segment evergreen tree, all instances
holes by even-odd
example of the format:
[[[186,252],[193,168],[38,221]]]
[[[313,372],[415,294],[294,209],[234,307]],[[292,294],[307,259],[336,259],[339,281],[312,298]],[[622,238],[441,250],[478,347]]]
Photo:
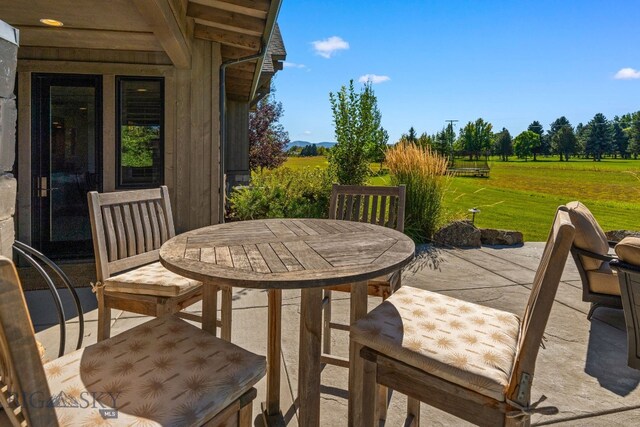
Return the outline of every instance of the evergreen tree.
[[[591,121],[587,125],[587,133],[585,143],[585,154],[593,156],[593,161],[600,161],[603,155],[611,150],[612,137],[612,133],[610,124],[602,113],[597,113]]]
[[[537,161],[537,155],[542,154],[543,148],[542,144],[544,139],[544,131],[543,127],[539,121],[534,121],[529,125],[527,130],[536,133],[539,137],[537,141],[535,146],[531,147],[532,152],[534,161]]]
[[[318,154],[318,149],[316,145],[317,144],[309,144],[302,148],[300,155],[302,157],[317,156]]]
[[[496,153],[500,156],[502,161],[509,161],[509,156],[513,154],[513,141],[509,131],[503,127],[501,132],[496,134],[495,143],[495,149]]]
[[[619,116],[615,116],[612,125],[612,143],[614,154],[614,158],[616,158],[618,154],[623,158],[628,158],[628,151],[629,139],[628,134],[625,130],[625,124]]]
[[[627,132],[629,139],[629,143],[628,150],[631,155],[633,155],[634,159],[637,159],[640,154],[640,111],[639,111],[632,114],[629,121],[629,126]]]
[[[550,142],[551,148],[554,154],[559,154],[560,158],[560,161],[563,161],[563,156],[567,151],[563,149],[563,147],[557,145],[560,140],[555,137],[560,131],[562,129],[566,127],[570,128],[573,134],[573,129],[569,121],[565,116],[561,116],[553,122],[551,123],[550,128],[548,132],[548,138]],[[570,154],[574,153],[576,147],[574,147]],[[568,157],[565,159],[568,160]]]

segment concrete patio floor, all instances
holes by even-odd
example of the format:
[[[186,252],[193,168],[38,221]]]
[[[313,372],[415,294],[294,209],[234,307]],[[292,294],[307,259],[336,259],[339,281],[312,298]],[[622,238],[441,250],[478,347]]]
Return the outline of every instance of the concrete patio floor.
[[[535,415],[532,420],[533,425],[601,426],[608,425],[632,426],[640,424],[640,372],[626,367],[626,335],[622,310],[598,309],[591,323],[585,318],[590,305],[581,302],[581,284],[573,261],[569,258],[545,333],[546,339],[538,357],[532,399],[536,400],[542,395],[548,396],[545,405],[558,406],[559,414],[551,416]],[[485,247],[471,250],[430,249],[422,254],[403,274],[403,284],[439,292],[465,300],[521,314],[524,308],[544,244],[528,243],[518,248]],[[266,354],[267,310],[267,297],[264,291],[236,289],[234,293],[233,314],[233,342],[258,354]],[[288,291],[283,294],[283,331],[282,408],[289,425],[298,425],[293,402],[297,392],[299,291]],[[346,425],[347,409],[347,371],[342,368],[326,365],[322,377],[321,424],[327,426]],[[58,329],[51,299],[45,291],[27,292],[27,299],[39,339],[46,345],[49,358],[55,358],[58,344]],[[96,320],[95,299],[89,289],[83,288],[81,294],[87,321],[84,340],[85,345],[96,342]],[[423,405],[421,415],[425,426],[454,426],[467,425],[462,420]],[[148,318],[133,314],[113,311],[112,336],[143,322]],[[406,399],[398,393],[393,393],[386,425],[402,425]],[[348,294],[335,298],[334,319],[344,321],[348,317]],[[347,356],[347,337],[346,332],[334,331],[333,346],[336,354]],[[255,424],[260,427],[259,406],[265,395],[266,379],[258,384],[258,397],[254,405]],[[67,352],[77,338],[78,318],[68,321]],[[380,301],[370,298],[370,309]],[[65,304],[73,314],[69,299],[65,297]],[[199,304],[191,307],[190,311],[198,312]],[[0,426],[7,422],[0,417]]]

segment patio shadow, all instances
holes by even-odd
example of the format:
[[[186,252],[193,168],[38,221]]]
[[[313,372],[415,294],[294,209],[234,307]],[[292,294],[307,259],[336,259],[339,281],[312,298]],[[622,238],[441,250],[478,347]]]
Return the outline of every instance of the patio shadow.
[[[594,317],[591,323],[585,368],[585,373],[597,379],[600,386],[622,397],[627,396],[637,388],[640,381],[640,372],[627,366],[627,339],[624,324],[623,311],[601,308],[599,315],[603,320]],[[622,323],[620,330],[620,319]]]

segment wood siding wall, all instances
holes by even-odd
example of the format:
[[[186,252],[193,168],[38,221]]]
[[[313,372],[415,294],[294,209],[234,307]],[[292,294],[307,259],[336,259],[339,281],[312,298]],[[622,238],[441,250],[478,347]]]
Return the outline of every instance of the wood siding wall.
[[[220,44],[208,41],[194,40],[191,70],[179,70],[172,66],[164,53],[150,52],[106,51],[82,49],[65,49],[28,47],[19,49],[18,73],[19,126],[18,145],[18,239],[31,244],[31,73],[101,74],[103,78],[103,192],[116,190],[115,165],[116,159],[115,98],[115,76],[142,76],[165,77],[165,124],[164,169],[165,183],[169,188],[177,233],[219,222],[219,171],[220,157],[219,100],[219,68],[221,63]]]
[[[225,154],[226,168],[226,172],[232,174],[249,174],[249,138],[248,134],[249,128],[249,112],[248,103],[228,100],[226,105],[227,109],[226,133],[227,137],[227,146]]]

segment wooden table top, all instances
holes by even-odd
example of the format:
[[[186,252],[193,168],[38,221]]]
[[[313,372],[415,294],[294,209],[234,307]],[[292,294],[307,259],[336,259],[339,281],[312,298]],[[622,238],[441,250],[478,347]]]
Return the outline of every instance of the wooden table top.
[[[164,243],[160,250],[160,260],[167,269],[183,276],[202,281],[240,287],[267,289],[288,289],[318,287],[363,281],[390,273],[404,266],[413,258],[415,249],[413,241],[405,235],[392,229],[366,223],[316,219],[269,219],[226,223],[202,228],[179,235]]]

